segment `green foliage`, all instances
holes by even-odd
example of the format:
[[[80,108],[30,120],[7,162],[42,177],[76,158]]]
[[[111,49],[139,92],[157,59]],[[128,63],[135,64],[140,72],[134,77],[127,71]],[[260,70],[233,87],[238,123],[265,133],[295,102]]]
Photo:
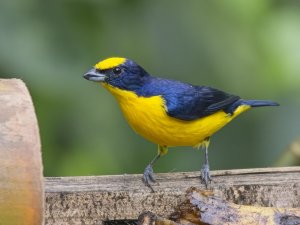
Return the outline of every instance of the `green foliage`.
[[[45,172],[47,176],[125,173],[140,173],[156,153],[156,146],[135,135],[124,120],[113,97],[100,87],[83,79],[82,74],[99,60],[111,56],[123,56],[137,61],[150,73],[191,83],[213,86],[250,99],[268,99],[280,102],[282,107],[252,110],[234,121],[214,137],[210,149],[210,159],[213,169],[253,167],[269,166],[283,148],[300,133],[299,109],[300,57],[300,4],[296,1],[262,1],[258,0],[190,1],[169,0],[161,1],[79,0],[73,1],[5,0],[0,2],[0,70],[2,77],[14,77],[23,79],[28,85],[33,97],[40,126]],[[187,148],[175,148],[156,165],[155,171],[160,172],[174,170],[178,171],[199,169],[204,154]]]

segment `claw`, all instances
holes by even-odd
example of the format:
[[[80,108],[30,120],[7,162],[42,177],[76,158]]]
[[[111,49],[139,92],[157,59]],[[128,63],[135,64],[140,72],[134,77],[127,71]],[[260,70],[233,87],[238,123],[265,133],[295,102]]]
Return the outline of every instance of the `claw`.
[[[211,180],[210,172],[209,167],[209,165],[208,164],[204,164],[201,170],[201,179],[204,184],[205,184],[206,188],[208,187],[208,182],[212,181]]]
[[[153,170],[152,166],[149,164],[145,169],[143,175],[143,182],[146,186],[150,188],[153,193],[154,191],[154,190],[150,183],[150,182],[155,183],[156,181]]]

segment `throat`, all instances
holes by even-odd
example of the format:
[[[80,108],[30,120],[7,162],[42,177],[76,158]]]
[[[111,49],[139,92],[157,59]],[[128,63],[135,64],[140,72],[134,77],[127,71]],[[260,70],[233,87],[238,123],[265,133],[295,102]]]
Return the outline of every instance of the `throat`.
[[[126,119],[132,128],[138,133],[143,136],[147,139],[155,143],[160,143],[152,136],[161,133],[157,131],[159,131],[162,126],[162,122],[168,117],[166,113],[166,109],[164,105],[164,101],[161,96],[157,96],[145,97],[139,96],[132,91],[128,91],[119,89],[108,85],[103,85],[109,92],[113,94],[119,104],[122,111]]]
[[[131,101],[129,100],[133,100],[139,97],[133,91],[123,90],[119,88],[112,86],[106,83],[101,83],[102,86],[106,89],[116,98],[119,103],[124,102],[124,101],[129,103]]]

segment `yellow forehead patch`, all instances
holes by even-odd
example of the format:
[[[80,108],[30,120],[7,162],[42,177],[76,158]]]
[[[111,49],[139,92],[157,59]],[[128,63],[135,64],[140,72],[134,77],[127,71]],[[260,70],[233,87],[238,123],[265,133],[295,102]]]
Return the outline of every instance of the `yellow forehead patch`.
[[[94,66],[95,68],[101,70],[110,69],[120,65],[124,63],[126,60],[125,58],[115,57],[111,57],[113,58],[109,58],[99,62]]]

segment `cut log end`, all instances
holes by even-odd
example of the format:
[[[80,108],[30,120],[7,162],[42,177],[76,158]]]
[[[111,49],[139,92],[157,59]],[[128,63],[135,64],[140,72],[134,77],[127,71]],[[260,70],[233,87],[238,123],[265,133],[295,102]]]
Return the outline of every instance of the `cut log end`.
[[[32,101],[28,91],[25,85],[21,80],[15,79],[0,79],[0,104],[1,108],[0,119],[0,207],[0,218],[1,224],[12,225],[22,224],[27,225],[35,225],[42,224],[43,220],[43,201],[44,203],[42,168],[40,142],[38,126]]]

